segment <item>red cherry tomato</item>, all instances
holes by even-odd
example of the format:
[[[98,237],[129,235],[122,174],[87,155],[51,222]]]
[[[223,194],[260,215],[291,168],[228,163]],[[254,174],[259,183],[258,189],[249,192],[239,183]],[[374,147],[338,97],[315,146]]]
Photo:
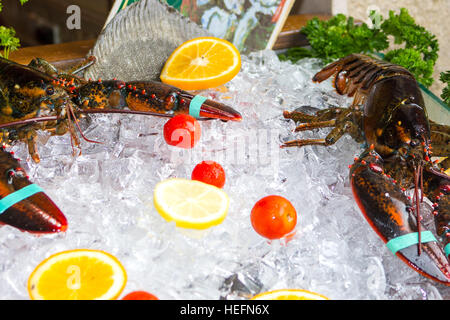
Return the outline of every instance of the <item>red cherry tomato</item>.
[[[203,161],[195,166],[192,172],[191,179],[201,181],[205,183],[213,185],[219,188],[221,188],[224,186],[226,178],[225,177],[225,172],[222,166],[216,162],[212,161]]]
[[[201,134],[201,128],[199,122],[193,117],[189,115],[185,114],[181,114],[175,116],[166,122],[163,129],[164,137],[165,141],[170,145],[179,147],[187,149],[193,148],[196,143],[200,140]]]
[[[255,231],[262,236],[269,239],[279,239],[289,234],[294,228],[297,222],[297,214],[295,209],[288,200],[280,196],[274,195],[270,195],[259,200],[254,206],[251,212],[251,222]]]
[[[155,296],[145,291],[133,291],[122,298],[122,300],[160,300]]]

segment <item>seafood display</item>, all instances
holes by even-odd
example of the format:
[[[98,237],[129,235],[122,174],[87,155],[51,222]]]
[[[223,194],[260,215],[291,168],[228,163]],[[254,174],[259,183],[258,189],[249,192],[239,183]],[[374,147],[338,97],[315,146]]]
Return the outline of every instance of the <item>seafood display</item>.
[[[225,0],[222,6],[211,0],[166,1],[179,8],[180,12],[158,0],[141,0],[119,12],[103,31],[84,62],[64,71],[37,57],[25,66],[0,57],[0,198],[0,299],[159,299],[198,299],[219,300],[291,298],[313,299],[450,299],[450,178],[448,174],[450,151],[450,126],[438,123],[426,109],[432,106],[413,75],[405,68],[360,54],[352,54],[324,67],[320,59],[306,58],[294,63],[282,61],[275,51],[266,50],[240,55],[238,70],[223,82],[188,91],[160,82],[162,67],[174,49],[194,38],[208,36],[232,37],[243,54],[247,45],[262,45],[267,39],[249,35],[277,22],[285,0]],[[192,69],[209,81],[214,70],[208,63],[225,66],[223,55],[210,50],[214,45],[206,46],[209,56],[196,46],[194,60],[184,52],[178,53],[185,64],[176,64],[175,74],[192,82]],[[195,12],[197,24],[181,16]],[[197,67],[204,64],[209,73]]]
[[[420,276],[392,255],[365,221],[354,201],[349,183],[347,166],[362,149],[348,134],[326,149],[319,146],[280,149],[280,139],[294,137],[295,122],[282,118],[282,111],[294,106],[307,105],[317,109],[349,105],[351,100],[336,93],[329,82],[313,83],[311,79],[321,66],[318,61],[306,60],[295,65],[279,61],[272,50],[243,58],[243,69],[227,86],[229,91],[219,92],[214,89],[202,91],[201,95],[232,106],[241,112],[244,122],[200,121],[203,137],[194,148],[187,150],[169,146],[162,136],[164,119],[130,114],[101,113],[81,119],[79,124],[85,137],[102,143],[90,143],[80,138],[82,154],[74,158],[70,145],[70,134],[51,136],[50,130],[38,130],[36,142],[41,162],[21,161],[20,165],[30,175],[29,179],[41,186],[66,216],[69,226],[66,231],[37,237],[8,225],[0,227],[0,243],[2,255],[0,262],[0,295],[4,298],[27,299],[26,282],[31,272],[46,257],[76,248],[100,249],[113,254],[126,268],[128,280],[123,294],[135,290],[148,290],[162,299],[246,299],[258,293],[286,287],[306,289],[336,299],[447,299],[449,292],[441,284]],[[230,198],[229,212],[222,223],[210,228],[201,236],[182,230],[164,219],[154,207],[152,194],[159,182],[175,177],[188,178],[197,163],[211,158],[221,164],[227,175],[223,189]],[[286,245],[279,240],[269,242],[252,229],[249,216],[253,203],[269,194],[283,195],[297,210],[298,220],[294,235]],[[26,143],[11,143],[4,155],[9,158],[30,159]],[[297,134],[311,138],[327,129],[320,129],[318,133],[304,131]],[[22,170],[15,170],[18,177],[22,175]]]
[[[334,75],[333,85],[339,94],[355,98],[349,108],[331,108],[322,110],[313,115],[297,111],[284,113],[284,117],[301,123],[295,131],[301,131],[319,128],[332,127],[331,132],[323,139],[305,139],[286,142],[283,147],[315,145],[329,146],[333,144],[345,134],[349,134],[358,142],[364,142],[368,147],[355,161],[350,170],[350,181],[355,199],[369,223],[391,251],[417,272],[436,281],[450,285],[449,243],[450,239],[450,178],[431,160],[431,156],[448,157],[450,153],[449,133],[450,127],[438,124],[428,119],[422,95],[416,81],[409,71],[400,66],[391,64],[362,55],[353,54],[326,66],[313,77],[313,81],[320,82]],[[420,212],[420,204],[424,196],[434,202],[435,226],[437,237],[423,226],[423,219]],[[404,192],[412,188],[413,192],[412,199]]]
[[[189,114],[194,95],[165,84],[149,81],[124,82],[119,80],[106,80],[88,81],[74,75],[95,62],[95,58],[91,57],[80,66],[67,73],[60,72],[47,62],[41,59],[34,59],[29,66],[20,65],[0,57],[1,126],[2,130],[1,141],[4,147],[16,141],[23,141],[27,144],[30,156],[36,162],[41,161],[36,146],[37,130],[46,130],[55,135],[70,134],[74,153],[80,144],[80,137],[89,142],[96,142],[85,137],[78,123],[79,119],[90,113],[129,113],[158,116],[172,116],[178,114]],[[4,148],[0,152],[2,209],[0,216],[0,222],[34,233],[46,233],[61,232],[67,230],[67,220],[59,209],[38,186],[32,184],[16,158]],[[204,99],[196,108],[200,117],[226,120],[241,121],[241,115],[232,108],[209,99]]]

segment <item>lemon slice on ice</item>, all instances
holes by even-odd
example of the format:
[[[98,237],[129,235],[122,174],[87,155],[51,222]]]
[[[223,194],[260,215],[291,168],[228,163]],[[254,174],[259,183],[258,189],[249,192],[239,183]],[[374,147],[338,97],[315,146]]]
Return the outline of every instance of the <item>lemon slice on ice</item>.
[[[61,252],[53,255],[46,259],[37,266],[30,276],[28,282],[28,291],[31,299],[36,300],[109,300],[116,299],[120,294],[124,288],[127,281],[126,271],[120,262],[113,256],[103,251],[86,249],[77,249]]]
[[[306,290],[296,289],[278,289],[280,290],[275,290],[262,293],[257,295],[252,298],[252,300],[329,300],[328,298],[320,294],[312,292]]]
[[[154,204],[156,209],[160,215],[169,221],[175,221],[177,227],[199,229],[205,229],[223,222],[228,211],[229,203],[229,197],[223,190],[216,187],[199,181],[177,178],[173,178],[161,182],[156,185],[154,192]]]

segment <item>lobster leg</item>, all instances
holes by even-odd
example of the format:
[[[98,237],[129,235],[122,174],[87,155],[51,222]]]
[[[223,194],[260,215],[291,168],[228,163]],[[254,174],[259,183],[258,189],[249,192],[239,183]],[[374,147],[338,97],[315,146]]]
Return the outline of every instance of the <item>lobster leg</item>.
[[[28,66],[38,70],[50,76],[56,77],[60,72],[59,71],[59,70],[47,61],[41,58],[34,58],[28,65]]]
[[[49,62],[44,59],[40,58],[34,58],[28,65],[28,66],[38,70],[48,75],[56,78],[63,77],[76,74],[82,71],[90,66],[95,63],[96,59],[92,56],[86,58],[79,64],[78,64],[66,71],[62,71],[57,68]]]
[[[431,133],[432,149],[432,153],[434,156],[447,157],[450,155],[450,131],[450,127],[448,126],[434,124],[431,124]]]
[[[361,116],[359,109],[351,107],[349,108],[333,108],[321,110],[321,113],[314,116],[309,115],[298,112],[284,112],[284,117],[289,118],[302,123],[294,131],[302,131],[330,127],[334,127],[332,129],[325,139],[306,139],[289,141],[283,144],[281,148],[294,146],[299,147],[310,145],[320,145],[327,146],[336,143],[345,133],[349,133],[356,141],[362,141],[362,136],[359,128],[356,124]]]
[[[40,161],[40,158],[38,153],[36,143],[37,135],[36,131],[35,131],[30,130],[26,132],[26,137],[25,139],[28,147],[28,151],[32,159],[37,163],[41,162]]]
[[[20,166],[18,161],[10,153],[0,148],[0,223],[10,225],[24,231],[40,234],[47,233],[64,232],[67,228],[67,221],[64,215],[51,199],[37,186],[30,182],[25,172]]]
[[[283,148],[288,147],[300,147],[310,145],[319,145],[328,146],[333,144],[337,142],[347,131],[345,126],[336,126],[330,132],[325,139],[303,139],[288,141],[284,143],[281,147]],[[311,127],[304,130],[308,130],[314,128],[319,128],[320,123],[313,123],[307,124]],[[299,131],[298,126],[296,131]]]
[[[347,108],[327,108],[329,109],[320,110],[315,113],[315,115],[311,115],[298,111],[291,111],[293,112],[286,111],[282,112],[285,119],[291,119],[296,122],[305,123],[316,122],[327,121],[332,120],[337,118],[341,113],[346,112]]]
[[[292,147],[301,147],[311,145],[320,145],[324,146],[331,145],[327,143],[326,139],[305,139],[299,140],[301,139],[297,140],[293,140],[285,142],[281,147],[281,148]]]
[[[9,104],[9,102],[4,93],[2,89],[0,87],[0,111],[2,114],[9,113],[9,111],[11,108]]]
[[[434,212],[436,216],[435,219],[436,229],[438,234],[442,239],[447,257],[450,258],[450,182],[447,182],[447,184],[442,184],[437,192],[435,197],[437,205]]]
[[[64,73],[71,74],[76,74],[80,72],[94,64],[96,62],[96,58],[94,56],[90,56],[86,58],[81,62],[81,63],[73,67]]]
[[[358,205],[368,222],[380,237],[397,256],[409,266],[423,275],[436,281],[450,285],[450,264],[443,251],[432,234],[422,225],[420,227],[422,238],[420,242],[422,247],[422,254],[418,254],[417,246],[419,242],[417,221],[412,211],[412,204],[396,183],[384,173],[381,157],[374,150],[367,150],[352,166],[350,172],[350,180],[353,193]]]
[[[316,128],[335,127],[336,125],[336,121],[335,119],[331,119],[333,120],[321,121],[307,123],[303,123],[297,126],[295,130],[296,132],[301,131],[311,130]]]
[[[450,126],[446,125],[439,124],[431,120],[429,120],[430,126],[430,128],[432,132],[435,131],[440,132],[445,134],[450,135]]]
[[[440,236],[444,246],[447,257],[450,255],[450,176],[443,172],[430,168],[425,168],[423,174],[424,184],[424,192],[430,200],[434,201],[433,206],[434,211],[436,232]],[[445,162],[439,163],[443,171],[448,168]]]
[[[18,135],[20,139],[24,140],[28,146],[29,152],[33,159],[37,162],[39,162],[39,156],[36,151],[35,145],[35,141],[36,133],[32,130],[24,130],[26,131],[21,131]],[[0,112],[5,116],[9,116],[11,108],[7,99],[4,95],[2,90],[0,88]],[[8,142],[10,137],[11,132],[7,132],[7,134],[5,130],[4,135],[6,136],[2,136],[0,142]]]
[[[75,88],[85,84],[88,82],[83,78],[76,75],[92,65],[96,62],[96,58],[94,56],[90,56],[86,58],[82,60],[82,62],[74,66],[68,70],[66,71],[59,71],[57,77],[59,80],[68,83],[71,88]]]

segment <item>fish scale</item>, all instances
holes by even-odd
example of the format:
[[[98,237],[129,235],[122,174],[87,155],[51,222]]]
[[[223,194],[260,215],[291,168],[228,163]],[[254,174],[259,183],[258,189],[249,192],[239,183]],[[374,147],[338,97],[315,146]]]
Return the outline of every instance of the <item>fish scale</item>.
[[[124,81],[141,80],[159,80],[159,76],[166,61],[174,50],[183,43],[196,37],[211,36],[209,32],[190,20],[168,5],[157,0],[142,0],[119,12],[101,33],[89,55],[97,56],[97,62],[86,71],[84,77],[95,79],[100,78],[109,79],[116,77]]]

